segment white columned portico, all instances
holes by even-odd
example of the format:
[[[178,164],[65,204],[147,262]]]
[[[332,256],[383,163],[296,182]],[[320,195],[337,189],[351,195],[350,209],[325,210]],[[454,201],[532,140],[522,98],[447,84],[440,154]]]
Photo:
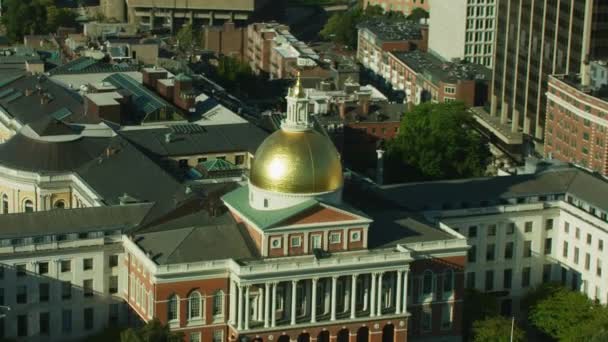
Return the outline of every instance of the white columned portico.
[[[243,317],[243,290],[243,286],[239,284],[238,289],[238,314],[237,329],[240,330],[242,329]]]
[[[352,319],[356,318],[356,292],[357,274],[353,274],[351,280],[351,290],[350,307],[351,311],[350,318]]]
[[[371,283],[370,302],[370,317],[375,317],[376,313],[375,311],[376,295],[376,273],[372,273],[371,276]]]
[[[295,325],[296,323],[296,313],[297,285],[297,280],[293,280],[291,284],[292,288],[291,305],[291,317],[290,315],[291,321],[291,325]]]
[[[403,283],[403,295],[402,308],[402,312],[406,313],[407,311],[407,304],[408,284],[408,280],[409,270],[407,270],[404,272]]]
[[[277,283],[273,283],[272,286],[272,292],[271,321],[271,327],[275,327],[276,325],[276,311],[277,287]]]
[[[236,315],[237,297],[237,293],[236,284],[232,279],[230,282],[230,318],[229,318],[232,325],[236,325]]]
[[[245,313],[244,311],[245,317],[245,325],[244,329],[247,330],[249,329],[249,323],[251,314],[250,307],[250,285],[246,285],[245,298]]]
[[[396,309],[395,314],[400,314],[401,313],[402,299],[401,300],[402,294],[402,279],[403,271],[399,270],[398,272],[397,270],[396,285],[396,302],[395,300]]]
[[[311,323],[316,323],[316,308],[317,298],[316,300],[317,292],[317,284],[318,278],[312,278],[312,287],[311,312]]]
[[[265,283],[265,296],[264,301],[265,299],[264,316],[264,327],[267,328],[269,327],[269,323],[270,315],[269,317],[270,311],[270,283]]]
[[[336,318],[336,299],[337,283],[338,277],[336,276],[332,276],[331,298],[331,315],[330,320],[335,322]]]
[[[383,292],[383,283],[382,285],[383,279],[383,273],[379,273],[378,278],[378,286],[377,293],[378,291],[377,302],[377,316],[381,316],[382,314],[382,308],[383,300],[382,302]]]

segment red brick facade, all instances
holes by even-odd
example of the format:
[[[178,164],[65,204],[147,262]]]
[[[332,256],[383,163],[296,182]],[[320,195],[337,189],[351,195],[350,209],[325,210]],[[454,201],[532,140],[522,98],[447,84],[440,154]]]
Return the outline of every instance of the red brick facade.
[[[580,165],[608,176],[608,143],[607,126],[608,102],[582,91],[579,87],[572,85],[557,77],[549,77],[549,84],[547,98],[545,140],[544,150],[545,156]]]

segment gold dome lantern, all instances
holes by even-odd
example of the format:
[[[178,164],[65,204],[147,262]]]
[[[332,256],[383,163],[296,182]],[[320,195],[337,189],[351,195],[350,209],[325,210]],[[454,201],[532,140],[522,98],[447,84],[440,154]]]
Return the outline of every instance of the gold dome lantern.
[[[310,194],[331,192],[340,189],[343,183],[342,169],[339,155],[330,139],[313,130],[293,131],[281,129],[269,136],[257,149],[250,174],[250,181],[252,185],[267,191],[295,194]]]

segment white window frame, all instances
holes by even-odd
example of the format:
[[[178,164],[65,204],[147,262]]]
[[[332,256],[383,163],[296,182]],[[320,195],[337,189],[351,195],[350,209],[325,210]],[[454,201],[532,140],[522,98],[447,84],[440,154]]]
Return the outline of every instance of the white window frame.
[[[187,307],[187,317],[188,321],[199,321],[203,319],[204,315],[204,296],[198,291],[194,291],[189,294],[188,298]],[[192,298],[195,296],[198,295],[198,315],[194,316],[191,315],[192,311],[192,301],[196,299]]]
[[[298,235],[299,236],[291,236],[290,239],[290,246],[296,248],[298,248],[302,246],[302,237]]]
[[[328,241],[329,239],[329,244],[337,244],[341,243],[341,233],[339,232],[330,232],[329,234]],[[337,237],[336,241],[335,239],[334,241],[334,237]]]
[[[180,299],[178,295],[177,294],[173,294],[168,298],[167,303],[167,317],[169,324],[174,324],[179,323],[180,317]],[[174,298],[175,300],[175,318],[170,318],[170,315],[169,315],[171,303]]]
[[[349,235],[350,235],[350,241],[353,242],[360,242],[362,238],[362,231],[360,230],[353,230],[355,231],[351,231]],[[356,235],[357,237],[355,238],[354,236]]]
[[[323,248],[323,238],[322,234],[311,234],[311,249],[316,249],[314,248],[321,249]],[[316,239],[318,239],[319,244],[316,247],[315,240]]]
[[[282,248],[282,237],[271,237],[270,240],[270,248],[273,249],[278,249]],[[275,241],[278,241],[278,245],[275,246]]]

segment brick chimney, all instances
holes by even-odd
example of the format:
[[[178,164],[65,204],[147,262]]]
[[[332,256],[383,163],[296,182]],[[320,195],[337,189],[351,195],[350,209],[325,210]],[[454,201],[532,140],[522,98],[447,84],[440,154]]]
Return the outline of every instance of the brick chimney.
[[[346,103],[342,101],[338,104],[339,114],[340,118],[343,120],[347,119],[346,118]]]
[[[370,102],[371,97],[370,94],[364,93],[360,93],[358,96],[358,100],[362,115],[366,116],[369,114]]]

